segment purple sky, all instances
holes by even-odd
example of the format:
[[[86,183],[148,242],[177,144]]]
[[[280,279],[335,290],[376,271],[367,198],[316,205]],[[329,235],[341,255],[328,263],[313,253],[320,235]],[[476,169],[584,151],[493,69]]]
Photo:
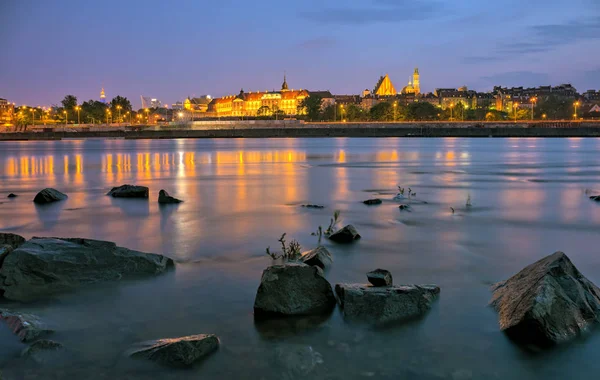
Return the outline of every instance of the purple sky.
[[[478,90],[490,90],[494,85],[525,86],[571,83],[580,91],[600,88],[600,0],[453,0],[299,0],[295,1],[197,0],[119,0],[88,1],[78,0],[0,0],[0,34],[3,50],[0,66],[0,96],[18,104],[45,105],[58,104],[65,94],[75,94],[81,101],[98,98],[103,85],[109,99],[116,95],[128,96],[136,108],[140,106],[140,95],[155,97],[169,104],[193,95],[209,94],[219,96],[236,93],[242,88],[247,91],[279,89],[285,70],[290,88],[327,89],[338,94],[355,94],[366,88],[372,89],[380,75],[388,73],[398,89],[405,85],[415,66],[420,68],[422,91],[465,85]]]

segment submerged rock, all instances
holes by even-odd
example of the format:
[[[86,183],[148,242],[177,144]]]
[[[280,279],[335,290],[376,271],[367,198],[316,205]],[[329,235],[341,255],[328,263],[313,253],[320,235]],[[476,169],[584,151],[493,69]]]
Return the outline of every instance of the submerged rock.
[[[402,210],[408,210],[410,209],[410,205],[406,204],[401,204],[400,206],[399,204],[399,209]]]
[[[598,196],[590,196],[590,199],[596,201],[596,202],[600,202],[600,195],[596,195]]]
[[[303,315],[323,314],[331,311],[335,306],[336,301],[330,283],[324,278],[322,270],[318,267],[299,263],[287,263],[289,264],[271,266],[263,271],[261,282],[256,295],[254,306],[255,317]]]
[[[67,199],[68,197],[67,195],[59,191],[52,188],[46,188],[36,194],[35,198],[33,200],[34,203],[39,204],[46,204]]]
[[[76,238],[38,238],[34,237],[17,248],[6,257],[0,271],[0,291],[4,291],[4,297],[15,301],[30,301],[48,295],[73,290],[81,286],[100,282],[162,273],[174,265],[173,260],[161,255],[140,252],[117,246],[113,242]]]
[[[302,205],[302,207],[306,208],[321,209],[325,208],[326,207],[322,205],[312,204],[304,204],[306,205]]]
[[[498,312],[500,328],[510,337],[519,342],[541,346],[545,346],[570,340],[600,320],[600,289],[582,275],[563,252],[557,252],[528,266],[507,280],[493,286],[493,296],[489,304]]]
[[[377,205],[382,204],[382,200],[377,198],[375,199],[370,199],[363,201],[364,204],[369,205]]]
[[[393,282],[392,276],[390,272],[384,269],[377,269],[367,273],[368,280],[373,286],[378,287],[392,286]]]
[[[9,193],[11,194],[8,194],[7,198],[13,198],[17,197],[17,195],[13,193]]]
[[[54,331],[48,328],[46,324],[41,321],[39,317],[31,314],[19,313],[4,309],[0,309],[0,319],[4,321],[15,335],[17,335],[22,342],[31,342],[48,335],[54,332]]]
[[[191,365],[206,357],[216,351],[219,347],[219,340],[216,335],[208,334],[195,335],[176,338],[153,340],[139,343],[128,352],[131,357],[148,359],[155,362],[168,366],[175,367],[183,367]]]
[[[355,227],[351,225],[348,225],[328,236],[330,240],[340,243],[350,243],[356,240],[361,238],[361,237]]]
[[[317,266],[323,269],[329,268],[333,261],[331,253],[323,246],[319,246],[312,250],[305,252],[301,254],[301,261],[306,264],[313,266]]]
[[[36,362],[41,364],[49,362],[53,360],[56,356],[56,352],[63,349],[63,345],[57,342],[50,340],[43,339],[36,341],[26,348],[21,352],[21,356],[25,358],[31,359]]]
[[[285,345],[279,346],[275,349],[275,360],[278,366],[284,368],[287,372],[296,376],[305,376],[313,372],[316,366],[323,363],[323,359],[321,354],[313,349],[312,346],[307,346],[295,344],[289,344]]]
[[[139,186],[126,184],[118,187],[114,187],[106,194],[113,197],[128,198],[148,198],[149,194],[149,188],[144,186]]]
[[[435,285],[407,285],[384,287],[374,287],[369,285],[355,284],[336,284],[335,289],[344,317],[349,320],[365,322],[375,324],[385,324],[415,318],[423,315],[430,309],[432,301],[436,299],[441,289]]]
[[[158,203],[163,204],[174,204],[181,203],[182,201],[169,195],[165,190],[161,189],[159,193],[158,199]]]

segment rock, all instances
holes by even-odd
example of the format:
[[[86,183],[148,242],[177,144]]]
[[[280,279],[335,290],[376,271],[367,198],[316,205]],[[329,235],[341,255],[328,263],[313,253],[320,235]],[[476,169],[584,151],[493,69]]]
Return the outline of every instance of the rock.
[[[52,330],[47,328],[46,324],[41,321],[39,317],[31,314],[19,313],[4,309],[0,309],[0,319],[4,321],[15,335],[17,335],[22,342],[31,342],[55,332]]]
[[[490,304],[498,312],[500,328],[511,338],[521,343],[545,346],[570,340],[578,335],[592,324],[600,320],[600,289],[582,275],[563,252],[557,252],[528,266],[507,280],[492,286],[493,294]]]
[[[15,301],[31,301],[47,295],[73,290],[83,285],[92,284],[110,280],[119,280],[123,278],[135,278],[145,275],[155,275],[164,272],[174,265],[172,260],[161,255],[140,252],[117,246],[113,242],[76,238],[39,238],[35,237],[20,246],[7,256],[0,271],[0,292],[4,291],[4,297]]]
[[[299,263],[287,263],[289,264],[271,266],[263,271],[261,282],[256,295],[254,306],[255,317],[284,316],[301,315],[324,314],[331,311],[335,306],[336,301],[330,283],[324,278],[322,270],[318,267]]]
[[[328,236],[330,240],[340,243],[350,243],[356,240],[361,238],[361,237],[353,225],[348,225]]]
[[[323,363],[322,355],[310,346],[292,344],[277,347],[275,350],[275,358],[278,365],[286,369],[287,371],[295,376],[305,376],[311,373],[316,367],[318,365]]]
[[[159,193],[158,199],[158,203],[163,204],[174,204],[181,203],[182,201],[169,195],[166,191],[161,189]]]
[[[10,233],[0,233],[0,246],[5,245],[11,246],[14,250],[15,249],[25,242],[25,238],[22,237],[22,236]]]
[[[393,282],[392,276],[390,272],[386,270],[382,269],[377,269],[367,273],[368,280],[373,286],[378,287],[392,286]]]
[[[302,207],[306,208],[321,209],[325,208],[326,207],[322,205],[312,204],[304,204],[306,205],[302,205]]]
[[[400,321],[422,316],[430,309],[432,301],[437,298],[441,288],[435,285],[406,285],[386,287],[374,287],[369,285],[355,284],[336,284],[335,289],[343,314],[346,319],[376,324],[383,324]]]
[[[17,195],[13,193],[9,193],[11,194],[8,194],[7,198],[13,198],[17,197]]]
[[[161,364],[172,367],[183,367],[191,365],[206,357],[216,351],[219,347],[219,340],[216,335],[208,334],[195,335],[176,338],[153,340],[139,343],[128,352],[131,357],[148,359]]]
[[[370,199],[363,201],[364,204],[369,205],[377,205],[382,204],[382,200],[377,198],[375,199]]]
[[[36,341],[26,348],[21,352],[21,357],[31,359],[40,364],[44,363],[49,362],[55,357],[56,352],[62,349],[63,345],[57,342],[50,340],[43,339]]]
[[[331,254],[324,246],[319,246],[312,250],[305,252],[301,254],[301,261],[305,264],[313,266],[317,266],[323,269],[329,268],[333,261]]]
[[[149,190],[148,187],[131,185],[126,184],[118,187],[114,187],[106,194],[113,197],[124,198],[148,198],[149,194]]]
[[[46,204],[67,199],[68,197],[67,195],[59,191],[52,188],[46,188],[39,192],[34,198],[33,202],[37,204]]]
[[[408,210],[410,209],[410,205],[406,204],[401,204],[400,206],[399,204],[399,209],[402,210]]]
[[[590,196],[590,199],[596,201],[596,202],[600,202],[600,195],[596,195],[598,196]]]

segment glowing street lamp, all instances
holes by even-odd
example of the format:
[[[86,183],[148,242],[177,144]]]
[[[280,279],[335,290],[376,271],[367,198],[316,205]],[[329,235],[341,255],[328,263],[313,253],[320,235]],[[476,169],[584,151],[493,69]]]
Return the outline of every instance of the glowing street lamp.
[[[393,104],[394,110],[394,123],[396,120],[396,115],[397,103],[396,100]]]
[[[118,111],[118,121],[121,122],[121,107],[122,109],[121,105],[117,105],[116,107]]]
[[[542,120],[543,118],[545,120],[547,117],[546,113],[545,115],[544,113],[542,116]]]
[[[32,126],[36,125],[35,124],[35,108],[32,107],[31,109],[32,115]]]
[[[65,127],[68,123],[68,114],[67,110],[64,110],[63,112],[65,116]]]
[[[179,118],[182,119],[184,115],[183,112],[179,112],[178,115]]]
[[[532,97],[531,100],[532,107],[531,120],[534,120],[534,113],[535,103],[537,102],[537,98],[536,97]]]
[[[106,109],[106,123],[108,126],[109,122],[109,116],[111,113],[109,109]]]
[[[146,120],[148,124],[149,122],[149,110],[147,107],[144,111],[146,114]]]
[[[450,121],[452,121],[453,117],[453,109],[454,105],[452,102],[450,105],[451,114]]]
[[[75,109],[77,111],[78,117],[78,126],[80,123],[80,112],[81,108],[80,106],[76,106]]]
[[[514,120],[516,124],[517,121],[517,110],[519,106],[519,103],[517,102],[515,102],[513,106],[514,108]]]
[[[574,119],[577,119],[577,108],[580,104],[579,100],[578,102],[577,100],[574,104],[574,108],[575,112],[574,115]]]

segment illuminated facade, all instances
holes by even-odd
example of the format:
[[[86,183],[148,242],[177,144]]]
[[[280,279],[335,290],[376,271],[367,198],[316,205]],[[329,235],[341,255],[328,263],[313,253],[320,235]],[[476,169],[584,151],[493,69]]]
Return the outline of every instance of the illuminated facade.
[[[0,98],[0,124],[9,124],[12,122],[14,111],[14,104],[13,104],[9,102],[5,99]]]
[[[410,77],[409,80],[408,85],[403,88],[402,90],[402,94],[410,94],[419,95],[420,93],[420,75],[417,67],[415,69],[411,79]]]
[[[386,75],[381,77],[376,85],[374,90],[374,94],[380,96],[393,96],[397,94],[396,90],[390,79],[388,75],[386,74]]]
[[[106,97],[105,93],[104,88],[102,88],[100,94],[100,100],[102,103],[106,103]]]

